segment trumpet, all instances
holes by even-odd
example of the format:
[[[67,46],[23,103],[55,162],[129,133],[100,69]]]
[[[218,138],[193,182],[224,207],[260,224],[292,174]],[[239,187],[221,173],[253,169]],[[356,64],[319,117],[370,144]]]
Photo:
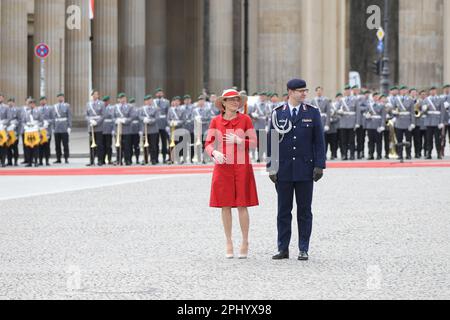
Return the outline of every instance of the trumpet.
[[[92,141],[91,145],[91,149],[93,149],[97,148],[96,140],[95,139],[95,135],[94,126],[91,126]]]
[[[416,118],[420,118],[422,115],[420,103],[417,103],[414,108],[415,119]]]

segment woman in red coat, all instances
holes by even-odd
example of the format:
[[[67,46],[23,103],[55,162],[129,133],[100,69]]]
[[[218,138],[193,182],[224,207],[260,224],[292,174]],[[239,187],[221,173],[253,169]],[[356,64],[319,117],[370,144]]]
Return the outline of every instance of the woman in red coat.
[[[249,155],[250,148],[255,148],[257,143],[256,133],[251,120],[249,116],[237,112],[246,102],[247,97],[240,95],[236,90],[226,90],[216,102],[217,109],[221,110],[221,114],[212,120],[205,145],[205,150],[216,163],[213,174],[210,201],[210,207],[222,209],[222,217],[227,243],[227,258],[233,258],[232,223],[232,208],[238,208],[239,218],[243,238],[239,258],[247,259],[248,251],[249,217],[248,208],[259,205],[253,169]]]

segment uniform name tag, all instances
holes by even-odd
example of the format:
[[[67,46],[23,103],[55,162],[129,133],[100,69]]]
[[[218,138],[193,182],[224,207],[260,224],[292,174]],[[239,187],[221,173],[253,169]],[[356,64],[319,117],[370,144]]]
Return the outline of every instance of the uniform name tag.
[[[311,123],[314,121],[311,119],[302,119],[302,122],[305,123]]]

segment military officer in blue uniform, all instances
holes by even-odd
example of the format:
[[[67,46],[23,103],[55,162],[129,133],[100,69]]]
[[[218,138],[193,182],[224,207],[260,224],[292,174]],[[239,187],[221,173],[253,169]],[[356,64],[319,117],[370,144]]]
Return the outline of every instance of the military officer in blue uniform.
[[[289,259],[289,247],[291,236],[291,226],[294,192],[296,197],[299,240],[299,260],[308,260],[309,245],[312,228],[313,217],[311,209],[314,183],[320,180],[326,167],[326,161],[324,131],[322,124],[320,110],[315,107],[305,103],[306,96],[308,91],[305,80],[293,79],[287,83],[289,98],[287,103],[274,109],[271,117],[268,138],[268,160],[267,167],[271,179],[275,184],[278,195],[278,216],[277,220],[278,234],[278,254],[273,257],[274,260]],[[272,152],[272,135],[276,135],[279,139],[279,152]]]

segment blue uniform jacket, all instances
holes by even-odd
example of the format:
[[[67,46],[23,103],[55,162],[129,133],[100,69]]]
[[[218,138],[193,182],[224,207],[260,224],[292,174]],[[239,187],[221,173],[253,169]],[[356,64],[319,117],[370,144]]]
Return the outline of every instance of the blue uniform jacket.
[[[316,107],[306,104],[302,104],[297,118],[292,124],[292,130],[285,134],[279,146],[279,159],[269,159],[267,166],[270,172],[271,167],[279,167],[277,175],[278,181],[289,182],[313,181],[313,172],[315,167],[325,169],[326,165],[325,142],[324,134],[320,112]],[[287,125],[291,122],[291,114],[288,103],[275,109],[276,116],[280,126]],[[272,157],[271,142],[272,130],[275,130],[271,118],[270,123],[270,129],[268,135],[268,156]],[[279,161],[273,165],[272,161]],[[277,158],[275,154],[273,158]]]

